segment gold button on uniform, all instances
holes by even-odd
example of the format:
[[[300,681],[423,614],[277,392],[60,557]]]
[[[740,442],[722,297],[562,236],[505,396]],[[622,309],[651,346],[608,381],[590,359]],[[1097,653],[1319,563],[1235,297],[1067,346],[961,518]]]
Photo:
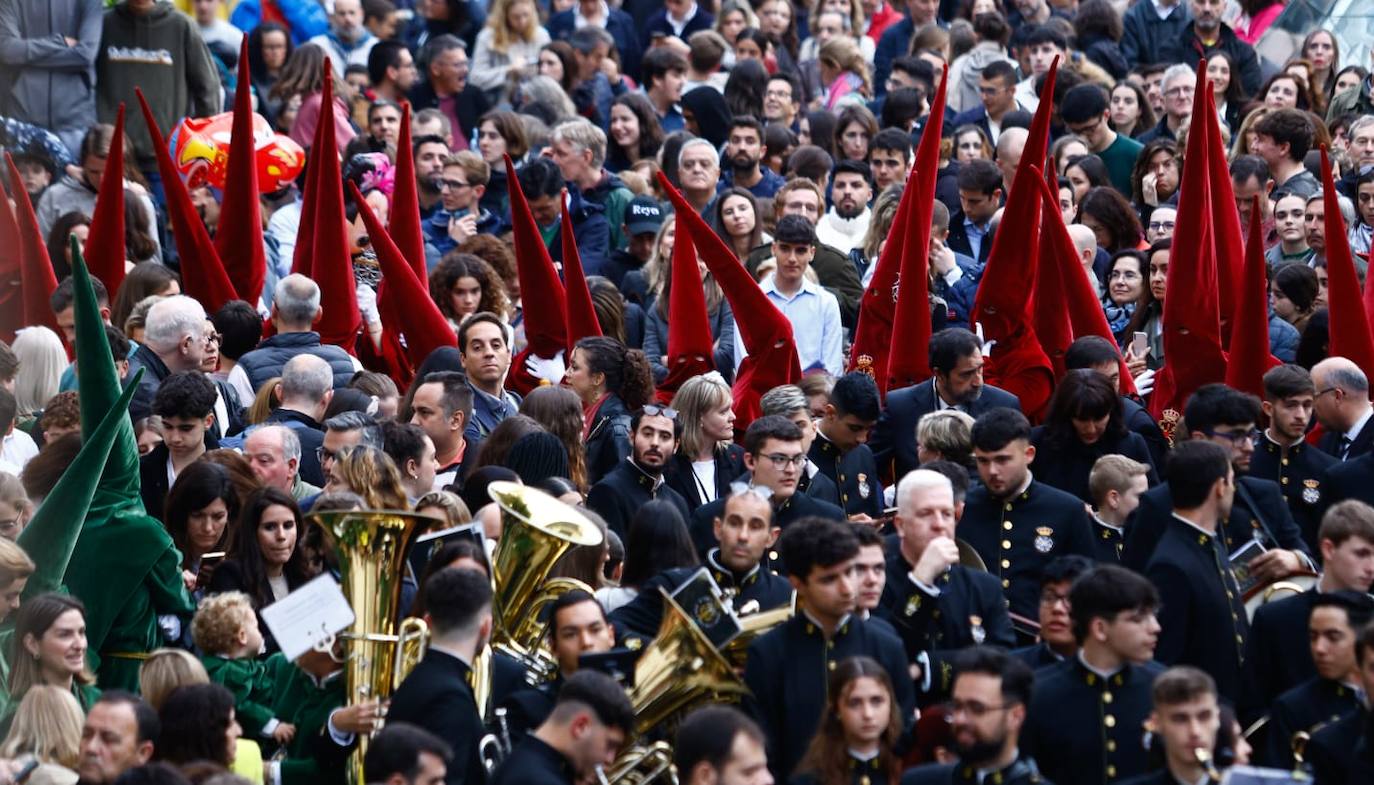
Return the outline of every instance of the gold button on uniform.
[[[1009,531],[1013,528],[1012,522],[1008,521],[1003,521],[1003,529]]]
[[[1115,752],[1116,748],[1116,744],[1115,740],[1107,739],[1105,747],[1108,753]]]
[[[1106,774],[1108,778],[1114,778],[1116,775],[1116,770],[1114,766],[1108,765],[1106,768]]]
[[[1010,582],[1007,578],[1002,580],[1002,585],[1004,589],[1009,588]]]
[[[1114,728],[1116,724],[1116,718],[1112,715],[1109,714],[1104,716],[1104,725],[1108,728]]]
[[[1102,701],[1107,704],[1112,703],[1113,699],[1112,693],[1108,692],[1104,692],[1102,696]]]
[[[837,666],[837,662],[832,660],[828,662],[828,666],[829,670],[835,670]]]
[[[1001,545],[1004,550],[1011,548],[1011,544],[1009,540],[1003,540]]]
[[[1005,568],[1010,568],[1011,564],[1009,560],[1003,559],[1001,563],[1002,568],[1007,569]]]

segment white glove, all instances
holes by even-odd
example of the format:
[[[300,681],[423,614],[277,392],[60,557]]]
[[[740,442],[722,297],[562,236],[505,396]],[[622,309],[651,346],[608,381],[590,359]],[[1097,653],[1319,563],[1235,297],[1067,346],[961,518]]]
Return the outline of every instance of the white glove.
[[[1139,395],[1144,396],[1149,395],[1153,389],[1153,385],[1156,374],[1156,370],[1147,369],[1134,378],[1134,384]]]
[[[975,334],[982,345],[981,352],[984,358],[989,356],[993,347],[997,342],[995,339],[990,341],[985,341],[981,322],[975,324]]]
[[[531,354],[527,356],[525,367],[528,373],[542,382],[551,385],[556,385],[560,383],[565,375],[566,371],[564,360],[564,351],[560,350],[553,358],[541,358]]]
[[[355,290],[357,305],[365,323],[369,325],[380,324],[380,316],[377,304],[377,296],[375,291],[369,284],[358,284]]]

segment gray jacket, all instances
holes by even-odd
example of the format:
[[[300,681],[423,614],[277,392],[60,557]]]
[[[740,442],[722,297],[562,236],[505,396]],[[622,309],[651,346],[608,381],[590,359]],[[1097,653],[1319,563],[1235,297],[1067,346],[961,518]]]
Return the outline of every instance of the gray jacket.
[[[83,212],[88,218],[93,216],[97,193],[80,180],[68,175],[63,175],[59,180],[45,190],[36,207],[36,213],[43,236],[47,237],[58,218],[69,212]],[[157,228],[157,216],[150,198],[145,195],[137,197],[148,219],[150,234],[156,249],[153,259],[161,261],[161,252]],[[126,197],[130,195],[126,188]]]
[[[87,129],[95,123],[95,63],[102,32],[103,9],[100,0],[0,0],[0,113],[55,131],[76,158],[79,154],[80,142]],[[66,38],[77,39],[74,46],[67,46]]]

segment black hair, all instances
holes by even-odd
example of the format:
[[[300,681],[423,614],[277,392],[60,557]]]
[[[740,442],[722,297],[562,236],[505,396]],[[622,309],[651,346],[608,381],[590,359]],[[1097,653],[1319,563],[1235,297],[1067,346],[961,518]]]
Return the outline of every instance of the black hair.
[[[1110,621],[1123,612],[1157,609],[1160,602],[1157,590],[1149,580],[1129,569],[1111,564],[1094,567],[1090,563],[1088,568],[1075,579],[1069,593],[1070,614],[1074,636],[1080,644],[1086,639],[1092,619],[1101,618]]]
[[[602,725],[619,729],[627,735],[634,733],[636,726],[636,715],[633,707],[620,684],[609,676],[596,670],[582,669],[566,679],[558,694],[551,718],[571,719],[571,713],[566,711],[566,707],[579,706],[590,710]]]
[[[640,407],[631,413],[630,428],[632,433],[636,432],[645,416],[667,416],[662,414],[664,407],[658,407],[658,415],[651,415],[646,411],[645,407]],[[673,416],[670,420],[675,440],[680,440],[682,436],[683,425],[682,424],[682,418],[678,416]]]
[[[609,620],[603,607],[593,594],[581,589],[571,589],[558,596],[548,607],[545,619],[547,627],[547,634],[551,637],[556,637],[557,631],[556,621],[559,613],[568,608],[587,603],[593,603],[599,611],[603,621]]]
[[[817,242],[814,224],[806,218],[800,215],[783,215],[777,222],[774,234],[774,242],[795,245],[815,246]]]
[[[187,526],[191,515],[209,506],[217,499],[224,503],[227,513],[227,522],[218,544],[209,550],[220,550],[227,539],[232,522],[236,521],[240,513],[240,497],[227,468],[211,461],[197,460],[179,473],[167,494],[162,520],[183,558],[188,558]]]
[[[764,743],[764,736],[759,726],[751,719],[734,707],[722,705],[709,705],[693,712],[687,716],[677,730],[673,750],[673,761],[680,776],[686,781],[692,779],[692,770],[702,763],[706,763],[714,770],[718,771],[731,760],[736,739],[742,734],[760,744]]]
[[[786,169],[792,175],[809,179],[817,182],[830,172],[834,163],[833,156],[823,148],[814,144],[798,146],[789,157],[786,163]]]
[[[127,691],[116,689],[103,690],[95,704],[127,705],[135,715],[137,730],[137,739],[138,743],[149,742],[156,742],[161,734],[161,723],[157,711],[139,696]]]
[[[737,128],[749,128],[755,131],[758,135],[760,142],[762,142],[764,135],[764,126],[756,117],[746,114],[736,114],[730,120],[728,124],[728,130],[732,131]]]
[[[1350,627],[1357,633],[1365,627],[1374,616],[1374,599],[1368,593],[1352,590],[1341,590],[1333,592],[1317,592],[1312,603],[1311,611],[1324,607],[1336,607],[1345,609]]]
[[[646,357],[639,349],[628,348],[620,341],[612,337],[597,336],[582,338],[575,343],[574,350],[581,350],[590,372],[604,374],[606,389],[620,397],[629,410],[637,409],[653,400],[653,388],[652,373]]]
[[[1047,23],[1033,27],[1022,39],[1023,46],[1030,47],[1047,43],[1055,45],[1059,49],[1068,51],[1068,38],[1053,25]]]
[[[865,422],[876,422],[881,414],[881,405],[879,392],[872,375],[857,371],[845,374],[835,381],[829,396],[830,403],[834,405],[837,412],[840,416],[852,415]]]
[[[1016,82],[1016,71],[1013,65],[1007,61],[997,60],[985,66],[980,77],[984,80],[991,81],[995,79],[1001,79],[1004,87],[1009,87]]]
[[[106,338],[114,361],[118,362],[128,359],[131,347],[130,342],[121,329],[108,324],[104,326]]]
[[[414,138],[412,141],[412,153],[418,153],[420,147],[426,144],[438,144],[448,149],[448,145],[442,136],[435,134],[426,134]]]
[[[685,57],[670,47],[657,47],[646,52],[641,60],[640,67],[641,83],[646,91],[651,88],[655,79],[660,78],[671,71],[680,71],[684,72],[688,70],[688,63]]]
[[[1320,290],[1319,280],[1314,269],[1304,264],[1285,264],[1277,269],[1272,276],[1273,285],[1283,293],[1293,304],[1299,313],[1307,313],[1311,311]]]
[[[860,544],[849,523],[816,517],[806,517],[792,523],[784,529],[778,544],[778,551],[790,574],[805,582],[815,568],[828,568],[852,559],[860,551]]]
[[[1265,373],[1262,379],[1265,399],[1272,401],[1279,401],[1293,396],[1305,394],[1315,394],[1315,386],[1309,371],[1295,364],[1285,364],[1276,366]]]
[[[286,42],[286,56],[282,64],[289,60],[294,48],[290,31],[280,23],[264,20],[248,33],[248,54],[251,78],[254,82],[263,84],[263,89],[267,89],[272,80],[262,53],[262,40],[265,35],[272,32],[282,33]]]
[[[426,374],[417,380],[416,387],[425,384],[438,384],[442,386],[441,402],[444,408],[444,417],[449,418],[456,412],[463,412],[465,424],[471,420],[473,408],[473,390],[467,383],[466,375],[457,371],[435,371]]]
[[[1059,106],[1060,117],[1067,123],[1077,124],[1102,117],[1109,107],[1109,95],[1103,87],[1094,83],[1085,83],[1074,87],[1066,94]]]
[[[1255,425],[1260,422],[1262,410],[1258,398],[1220,383],[1214,383],[1201,386],[1188,398],[1183,415],[1188,431],[1208,432],[1219,426]]]
[[[370,51],[367,60],[366,67],[370,85],[380,85],[385,78],[387,69],[398,66],[401,52],[407,49],[405,44],[399,41],[389,40],[377,41]]]
[[[1232,469],[1228,452],[1218,444],[1203,440],[1188,440],[1177,445],[1170,451],[1167,463],[1170,489],[1174,507],[1178,509],[1193,509],[1199,507],[1206,501],[1217,481],[1227,478]]]
[[[1031,432],[1030,423],[1023,413],[1018,410],[1002,407],[991,408],[975,420],[971,432],[971,437],[974,448],[986,452],[998,451],[1015,441],[1021,440],[1029,441]]]
[[[1263,158],[1255,155],[1242,155],[1237,157],[1231,162],[1229,170],[1233,181],[1237,183],[1246,183],[1252,178],[1256,179],[1262,188],[1271,177],[1271,172]]]
[[[909,162],[912,155],[912,144],[911,135],[897,128],[885,127],[874,137],[870,144],[870,156],[874,150],[893,150],[899,152],[905,161]]]
[[[964,328],[948,328],[931,334],[928,344],[928,354],[930,369],[935,372],[951,372],[956,368],[961,360],[981,350],[981,343],[975,334]]]
[[[1065,352],[1064,363],[1067,370],[1089,369],[1095,366],[1110,363],[1114,365],[1120,361],[1120,354],[1116,345],[1101,336],[1093,335],[1085,335],[1074,340]]]
[[[849,159],[845,159],[840,161],[834,168],[832,175],[832,182],[841,174],[856,174],[861,176],[868,184],[871,188],[874,184],[871,167],[864,161]]]
[[[18,413],[17,397],[5,387],[0,387],[0,431],[5,431],[7,435],[9,430],[15,421]]]
[[[990,195],[999,190],[1003,187],[1003,177],[1001,171],[993,161],[978,158],[961,165],[957,174],[957,186],[960,191],[967,191]]]
[[[1081,576],[1094,568],[1094,562],[1089,558],[1075,553],[1054,558],[1043,568],[1039,577],[1039,584],[1042,588],[1051,584],[1065,582],[1074,582]]]
[[[403,473],[407,461],[412,460],[419,462],[424,451],[425,433],[420,427],[408,422],[404,423],[391,421],[381,423],[383,439],[383,450]]]
[[[283,569],[289,585],[294,586],[304,583],[307,577],[304,551],[300,546],[304,534],[300,509],[293,495],[274,486],[262,486],[252,491],[244,500],[237,523],[233,527],[227,547],[228,558],[236,562],[242,572],[244,589],[253,601],[255,608],[259,610],[276,601],[267,577],[262,551],[257,534],[263,513],[272,506],[282,506],[292,512],[297,532],[297,544]]]
[[[402,722],[388,722],[385,727],[372,738],[364,758],[364,781],[374,783],[386,782],[393,774],[401,774],[406,782],[415,782],[421,767],[420,754],[426,753],[436,756],[447,764],[451,761],[453,753],[450,746],[432,733],[418,726]]]
[[[790,442],[801,442],[803,435],[799,427],[789,419],[780,415],[767,415],[756,419],[748,426],[741,443],[746,454],[757,456],[765,443],[769,440],[776,440]]]
[[[506,456],[505,465],[517,473],[524,484],[535,484],[551,476],[571,479],[571,469],[568,451],[558,436],[541,428],[533,432],[524,434],[515,440]]]
[[[492,583],[490,578],[473,570],[447,567],[431,575],[425,583],[426,610],[431,622],[437,633],[441,635],[460,630],[473,624],[479,614],[492,604]]]
[[[55,314],[60,313],[72,307],[75,295],[74,290],[74,279],[70,275],[61,281],[50,296],[49,303],[52,310]],[[89,279],[97,304],[102,307],[109,307],[108,291],[104,285],[98,278],[91,276]]]
[[[199,371],[172,373],[161,381],[152,403],[152,413],[162,417],[171,417],[204,419],[213,413],[217,395],[215,385],[209,378]]]
[[[851,523],[850,526],[861,548],[874,546],[885,547],[886,539],[882,533],[875,527],[866,523]]]
[[[1045,421],[1047,444],[1066,447],[1080,443],[1073,423],[1074,419],[1097,420],[1108,417],[1104,439],[1114,440],[1125,436],[1127,432],[1123,417],[1121,400],[1116,388],[1104,375],[1089,369],[1068,370],[1057,385],[1050,402],[1048,414]]]
[[[210,317],[215,329],[221,336],[220,351],[221,355],[231,360],[238,360],[242,355],[255,348],[261,340],[263,328],[263,319],[252,305],[242,300],[230,300]]]
[[[226,766],[230,765],[229,752],[225,742],[235,705],[234,695],[225,687],[216,683],[202,683],[177,687],[166,696],[159,713],[163,725],[154,751],[160,760],[178,764],[207,760]]]
[[[988,646],[975,646],[964,649],[956,656],[954,664],[954,678],[967,674],[976,674],[997,677],[1001,680],[1001,697],[1006,705],[1029,705],[1034,677],[1031,668],[1020,659],[1011,655],[999,648]]]
[[[191,781],[180,767],[161,761],[151,761],[147,763],[126,770],[113,781],[113,785],[191,785]],[[213,766],[217,771],[220,767],[201,761],[201,765]]]
[[[693,567],[699,563],[686,522],[675,505],[665,500],[656,499],[639,506],[629,523],[625,541],[624,571],[620,582],[622,586],[641,587],[653,576],[667,569],[678,567]]]
[[[1273,139],[1276,145],[1289,144],[1288,158],[1296,162],[1302,162],[1313,143],[1314,133],[1313,125],[1306,111],[1288,108],[1271,111],[1259,119],[1251,129],[1256,133],[1265,135]]]
[[[920,464],[920,468],[936,472],[946,477],[950,482],[952,487],[954,500],[956,505],[964,500],[971,485],[971,481],[968,468],[952,461],[941,459]]]
[[[905,87],[888,91],[880,112],[880,124],[882,128],[905,129],[911,123],[920,118],[924,99],[922,93],[914,88]]]

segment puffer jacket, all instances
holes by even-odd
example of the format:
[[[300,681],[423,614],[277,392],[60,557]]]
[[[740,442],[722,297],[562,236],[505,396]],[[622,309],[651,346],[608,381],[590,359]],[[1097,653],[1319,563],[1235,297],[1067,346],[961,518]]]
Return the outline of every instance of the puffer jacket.
[[[1276,314],[1271,313],[1269,319],[1269,333],[1270,353],[1276,358],[1285,363],[1290,363],[1294,362],[1300,337],[1298,330],[1291,324],[1284,320]]]
[[[95,61],[100,42],[104,13],[100,0],[8,0],[0,6],[0,113],[50,130],[57,134],[73,155],[77,155],[82,137],[88,128],[95,124]],[[76,45],[67,46],[66,37],[76,39]]]

